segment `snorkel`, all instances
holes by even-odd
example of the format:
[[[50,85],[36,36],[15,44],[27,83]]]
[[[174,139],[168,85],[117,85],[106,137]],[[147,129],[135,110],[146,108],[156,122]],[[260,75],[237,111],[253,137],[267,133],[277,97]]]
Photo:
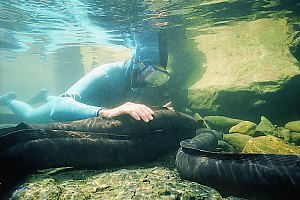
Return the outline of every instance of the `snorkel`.
[[[149,86],[154,87],[160,86],[166,83],[170,77],[167,71],[158,67],[161,63],[161,58],[160,45],[159,36],[157,32],[139,32],[134,34],[136,46],[133,67],[133,74],[135,75],[139,73],[144,83]]]

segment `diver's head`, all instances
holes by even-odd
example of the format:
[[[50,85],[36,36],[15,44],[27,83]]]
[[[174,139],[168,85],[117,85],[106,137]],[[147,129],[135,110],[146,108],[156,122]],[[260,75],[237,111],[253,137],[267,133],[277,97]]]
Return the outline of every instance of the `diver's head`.
[[[139,70],[142,81],[147,85],[154,87],[160,86],[166,83],[170,77],[168,72],[165,70],[167,65],[168,56],[167,55],[167,51],[166,40],[164,40],[163,36],[157,32],[138,32],[140,33],[135,33],[135,37],[136,47],[134,58],[134,70]]]

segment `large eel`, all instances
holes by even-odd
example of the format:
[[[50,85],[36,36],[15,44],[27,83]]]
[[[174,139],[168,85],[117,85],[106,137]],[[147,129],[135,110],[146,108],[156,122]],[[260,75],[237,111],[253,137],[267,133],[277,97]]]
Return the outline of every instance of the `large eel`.
[[[218,133],[208,129],[198,129],[198,123],[191,117],[182,113],[165,110],[155,110],[154,120],[148,123],[137,121],[128,116],[123,116],[112,119],[108,119],[100,117],[66,123],[38,124],[30,124],[22,123],[15,127],[0,130],[0,189],[4,190],[13,185],[19,180],[40,169],[60,167],[72,167],[76,169],[100,169],[149,162],[179,147],[176,158],[176,166],[181,178],[200,183],[215,188],[224,196],[232,195],[249,198],[276,199],[286,199],[290,197],[296,198],[300,196],[300,164],[299,157],[294,155],[256,154],[234,154],[213,152],[218,145]]]
[[[13,128],[0,129],[0,180],[2,188],[10,187],[23,178],[39,169],[43,169],[61,167],[72,167],[76,169],[97,169],[135,164],[149,162],[171,151],[176,151],[179,147],[180,141],[189,138],[194,137],[198,125],[194,118],[182,113],[166,110],[156,110],[154,114],[154,119],[147,123],[141,121],[137,121],[128,116],[123,116],[112,119],[98,117],[66,123],[38,124],[28,124],[22,123]]]
[[[300,195],[300,158],[296,155],[261,154],[237,154],[214,152],[218,144],[218,140],[215,133],[211,130],[206,129],[198,130],[197,136],[192,139],[188,139],[180,142],[180,147],[177,153],[176,160],[176,166],[181,178],[203,184],[215,188],[224,196],[230,196],[230,195],[254,199],[299,199]]]

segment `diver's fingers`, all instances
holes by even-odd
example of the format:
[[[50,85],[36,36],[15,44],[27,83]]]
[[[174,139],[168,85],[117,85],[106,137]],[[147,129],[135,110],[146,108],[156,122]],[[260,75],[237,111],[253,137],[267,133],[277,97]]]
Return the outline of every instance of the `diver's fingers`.
[[[146,111],[150,113],[151,115],[151,117],[154,113],[154,112],[150,107],[143,105],[145,110]]]
[[[167,107],[165,108],[171,107],[172,102],[171,101],[167,103],[162,107]]]
[[[138,104],[140,105],[137,105],[136,113],[144,120],[142,121],[148,122],[153,119],[153,116],[151,116],[155,113],[150,108],[142,104]]]
[[[167,110],[174,111],[176,110],[172,107],[166,107],[169,109]]]
[[[175,111],[175,109],[171,106],[172,102],[171,101],[169,102],[162,107],[164,107],[168,109],[168,110]]]
[[[134,119],[138,120],[142,119],[143,121],[148,122],[153,119],[153,116],[152,116],[154,113],[152,109],[148,107],[143,104],[138,104],[130,102],[128,102],[119,107],[119,115],[122,114],[127,114],[131,115]]]
[[[134,119],[139,120],[143,119],[143,121],[148,122],[153,119],[153,117],[154,111],[150,108],[146,106],[143,104],[138,104],[130,102],[128,102],[118,107],[111,109],[103,109],[98,112],[98,116],[107,117],[112,117],[119,116],[124,114],[128,114],[134,118]]]
[[[139,121],[141,119],[139,115],[139,114],[134,111],[130,112],[127,113],[134,118],[134,119]]]

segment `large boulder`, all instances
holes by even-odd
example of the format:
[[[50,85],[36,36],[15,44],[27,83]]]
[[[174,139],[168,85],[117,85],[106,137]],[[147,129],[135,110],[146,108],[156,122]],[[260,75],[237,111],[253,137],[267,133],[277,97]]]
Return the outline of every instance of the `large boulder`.
[[[171,64],[174,64],[174,73],[180,73],[173,78],[179,80],[186,78],[184,83],[184,88],[180,95],[188,101],[184,106],[203,115],[222,115],[237,118],[244,118],[253,121],[258,121],[261,115],[267,116],[271,121],[276,123],[285,120],[294,119],[298,114],[300,107],[300,74],[299,63],[295,57],[290,53],[288,42],[291,32],[288,28],[287,20],[283,18],[279,19],[264,18],[253,21],[241,21],[232,24],[198,30],[199,29],[188,29],[185,35],[191,38],[182,38],[175,43],[180,50],[174,50],[175,46],[171,50]],[[185,61],[180,63],[180,58]]]
[[[288,41],[288,45],[291,52],[294,57],[297,58],[298,61],[300,61],[300,25],[299,18],[297,17],[293,17],[288,19],[289,20],[289,24],[290,36]]]

